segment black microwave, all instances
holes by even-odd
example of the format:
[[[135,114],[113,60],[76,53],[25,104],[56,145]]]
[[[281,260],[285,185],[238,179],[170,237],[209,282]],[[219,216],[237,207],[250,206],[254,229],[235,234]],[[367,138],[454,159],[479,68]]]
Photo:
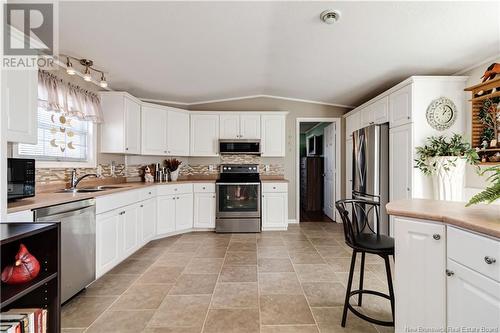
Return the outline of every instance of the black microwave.
[[[260,144],[260,140],[253,140],[238,139],[234,140],[219,140],[219,154],[239,154],[260,155],[261,153]]]
[[[8,200],[11,200],[35,196],[35,159],[8,158],[7,163],[7,196]]]

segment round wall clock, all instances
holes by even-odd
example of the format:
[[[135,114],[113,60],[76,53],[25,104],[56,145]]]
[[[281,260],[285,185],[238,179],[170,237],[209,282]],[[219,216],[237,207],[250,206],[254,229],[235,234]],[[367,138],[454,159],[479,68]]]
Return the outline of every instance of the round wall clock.
[[[428,124],[435,129],[441,131],[445,130],[451,127],[454,123],[456,119],[457,115],[457,110],[455,105],[451,99],[445,97],[441,97],[432,101],[428,107],[426,112],[426,116]]]

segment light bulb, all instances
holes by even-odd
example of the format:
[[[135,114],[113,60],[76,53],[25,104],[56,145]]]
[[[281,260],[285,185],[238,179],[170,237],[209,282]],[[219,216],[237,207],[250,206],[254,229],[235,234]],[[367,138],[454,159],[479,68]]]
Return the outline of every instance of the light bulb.
[[[92,79],[92,75],[91,77],[90,71],[88,67],[86,67],[85,74],[84,72],[83,79],[86,81],[91,81]]]
[[[108,85],[108,84],[104,75],[104,73],[101,73],[100,84],[100,85],[102,88],[106,88]]]

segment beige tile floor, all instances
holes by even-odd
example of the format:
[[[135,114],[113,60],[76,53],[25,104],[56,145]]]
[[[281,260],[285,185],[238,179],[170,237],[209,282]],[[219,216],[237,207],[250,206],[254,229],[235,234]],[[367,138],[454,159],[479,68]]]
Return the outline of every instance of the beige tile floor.
[[[333,223],[303,223],[290,226],[287,232],[265,232],[258,234],[220,234],[200,232],[174,236],[150,242],[125,261],[95,282],[85,291],[65,305],[62,310],[62,332],[141,332],[146,333],[243,332],[286,333],[339,332],[362,333],[393,332],[392,328],[374,326],[349,313],[346,328],[340,326],[345,289],[350,262],[350,249],[344,244],[341,225]],[[365,288],[388,292],[383,262],[378,256],[367,256],[365,271]],[[386,320],[391,319],[389,302],[365,295],[361,312]]]

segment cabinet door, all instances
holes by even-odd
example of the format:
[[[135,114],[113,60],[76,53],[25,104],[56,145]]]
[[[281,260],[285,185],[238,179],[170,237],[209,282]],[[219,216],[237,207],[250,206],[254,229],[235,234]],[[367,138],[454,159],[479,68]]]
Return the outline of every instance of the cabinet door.
[[[353,150],[353,143],[352,139],[346,141],[345,172],[345,188],[346,192],[345,197],[347,199],[351,199],[352,197],[352,188],[353,182],[352,184],[353,178],[352,168]]]
[[[124,208],[124,209],[119,212],[122,216],[123,231],[122,252],[121,260],[127,257],[135,251],[138,247],[138,240],[140,235],[138,227],[140,215],[140,209],[138,204],[134,204]]]
[[[156,199],[150,199],[145,201],[140,204],[140,222],[139,226],[141,230],[140,231],[140,235],[141,239],[140,246],[144,245],[146,243],[152,239],[156,234],[156,224],[157,218]]]
[[[259,114],[240,114],[240,138],[245,139],[261,139],[261,134],[260,132],[261,128],[261,118]]]
[[[6,117],[6,137],[7,141],[19,143],[37,144],[38,135],[37,116],[37,94],[38,74],[37,70],[2,70],[2,102]]]
[[[390,127],[394,127],[409,123],[412,121],[411,118],[412,92],[411,85],[408,85],[393,93],[389,95],[389,107],[390,123]]]
[[[287,227],[288,223],[288,206],[287,193],[271,193],[267,192],[262,194],[262,226],[263,230],[270,229],[282,229]]]
[[[389,122],[389,112],[388,108],[389,102],[389,98],[390,97],[386,96],[375,102],[371,105],[373,115],[373,119],[375,124],[380,124],[384,123]]]
[[[285,151],[286,147],[285,140],[285,124],[286,116],[280,115],[261,115],[261,144],[262,156],[277,156],[275,157],[285,156]]]
[[[235,113],[221,113],[220,116],[220,139],[240,139],[240,119],[239,114]]]
[[[155,107],[143,106],[141,112],[141,133],[142,137],[141,144],[142,148],[141,153],[144,155],[163,155],[167,154],[167,119],[168,111],[164,109]]]
[[[141,122],[141,112],[140,105],[128,97],[124,97],[125,117],[125,153],[132,154],[140,154],[140,150],[141,146],[140,142],[141,138],[141,130],[140,126]]]
[[[175,200],[176,196],[172,195],[162,196],[157,197],[157,209],[158,213],[157,216],[157,225],[156,229],[158,234],[163,234],[175,231]]]
[[[119,241],[121,216],[118,211],[112,211],[110,212],[96,215],[96,277],[99,277],[112,268],[120,261],[120,255]]]
[[[219,123],[219,115],[211,115],[191,114],[191,145],[190,156],[218,156]]]
[[[497,328],[500,326],[500,283],[491,279],[448,258],[447,264],[447,268],[450,274],[447,278],[447,323],[448,327],[474,327]]]
[[[176,206],[175,213],[175,231],[189,229],[193,228],[193,195],[191,194],[176,195],[175,206]]]
[[[412,128],[410,123],[399,127],[390,129],[389,140],[389,147],[390,151],[389,158],[389,172],[391,176],[389,180],[390,192],[390,201],[401,199],[407,199],[412,197],[412,169],[413,164],[412,149]]]
[[[361,128],[361,112],[359,111],[357,112],[352,114],[347,117],[346,118],[346,139],[348,139],[352,138],[352,132]]]
[[[372,105],[369,105],[358,112],[360,112],[361,120],[361,128],[374,124],[374,115]]]
[[[215,216],[216,200],[215,193],[194,193],[194,228],[215,228]]]
[[[189,115],[187,112],[179,111],[173,111],[169,110],[168,113],[167,138],[168,149],[167,151],[168,155],[179,156],[189,156],[189,128],[190,124]]]
[[[444,328],[446,324],[446,282],[445,278],[446,260],[446,241],[445,226],[441,224],[436,224],[420,221],[415,221],[395,216],[394,221],[395,243],[395,301],[396,315],[395,332],[405,332],[405,327]]]

